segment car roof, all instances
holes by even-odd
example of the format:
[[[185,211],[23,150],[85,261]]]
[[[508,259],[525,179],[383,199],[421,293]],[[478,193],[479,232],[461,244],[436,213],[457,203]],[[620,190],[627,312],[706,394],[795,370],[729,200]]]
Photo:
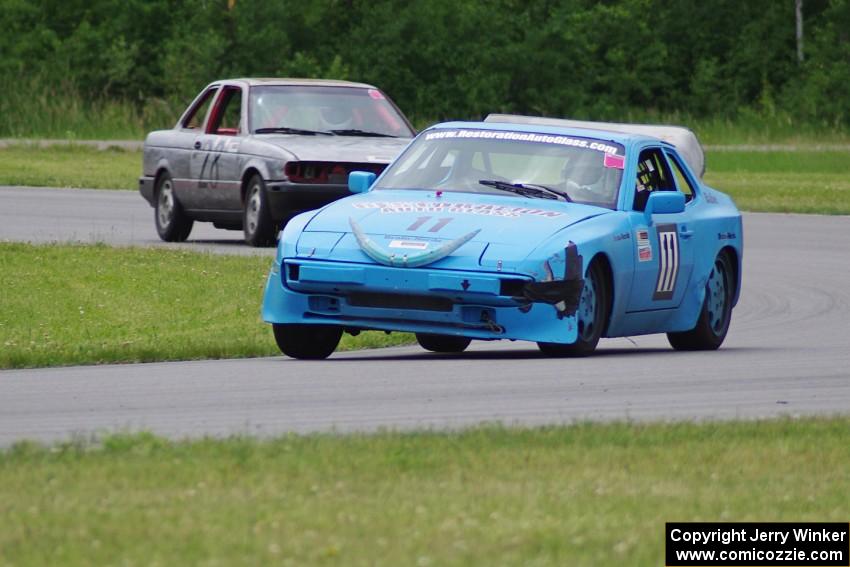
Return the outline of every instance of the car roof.
[[[214,83],[237,82],[245,83],[251,86],[281,85],[290,86],[321,86],[369,88],[376,89],[377,87],[369,84],[342,80],[299,78],[236,78],[217,81]]]

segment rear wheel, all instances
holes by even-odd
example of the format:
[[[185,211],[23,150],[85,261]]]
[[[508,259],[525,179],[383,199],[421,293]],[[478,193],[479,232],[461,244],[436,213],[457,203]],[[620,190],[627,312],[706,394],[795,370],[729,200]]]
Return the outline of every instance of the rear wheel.
[[[290,357],[298,359],[324,359],[334,352],[340,340],[342,333],[342,328],[330,325],[278,324],[273,324],[273,331],[276,342],[282,353]]]
[[[261,176],[255,174],[249,181],[245,197],[243,217],[243,228],[245,241],[252,246],[259,247],[274,245],[276,236],[275,229],[275,224],[272,220],[267,198],[265,184]]]
[[[187,239],[193,227],[193,220],[187,217],[175,196],[173,180],[168,173],[164,173],[157,179],[155,210],[155,222],[158,235],[163,241],[172,242],[181,242]]]
[[[714,267],[706,284],[706,295],[700,315],[696,325],[692,330],[683,332],[667,333],[668,341],[674,349],[687,351],[704,350],[715,350],[719,348],[724,340],[729,328],[734,290],[732,261],[727,253],[723,252],[715,259]]]
[[[577,338],[573,344],[547,343],[537,343],[541,351],[548,356],[580,357],[589,355],[594,351],[603,333],[610,309],[611,295],[609,283],[601,262],[595,261],[589,267],[585,275],[580,301],[576,314]]]
[[[416,337],[417,341],[422,348],[429,351],[440,353],[459,353],[464,351],[471,343],[471,339],[464,337],[444,335],[420,333],[416,333]]]

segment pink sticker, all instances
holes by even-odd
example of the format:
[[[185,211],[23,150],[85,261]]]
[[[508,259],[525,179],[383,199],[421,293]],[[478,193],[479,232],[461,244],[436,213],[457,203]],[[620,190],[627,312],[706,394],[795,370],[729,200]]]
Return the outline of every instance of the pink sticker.
[[[384,100],[384,96],[380,91],[373,89],[369,89],[368,92],[369,96],[373,99],[378,100]]]
[[[609,168],[624,169],[625,163],[625,157],[623,156],[611,154],[605,154],[604,159],[604,167]]]

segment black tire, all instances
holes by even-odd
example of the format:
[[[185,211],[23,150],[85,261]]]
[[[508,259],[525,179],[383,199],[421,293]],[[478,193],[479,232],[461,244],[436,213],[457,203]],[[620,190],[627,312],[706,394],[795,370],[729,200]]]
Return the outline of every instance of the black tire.
[[[243,214],[243,226],[244,238],[247,243],[256,247],[274,246],[276,239],[276,226],[270,214],[265,184],[260,175],[254,175],[249,180],[245,194]]]
[[[595,260],[588,268],[585,275],[581,298],[576,315],[578,329],[576,342],[572,344],[548,343],[538,342],[538,346],[542,353],[548,356],[569,357],[581,357],[590,355],[595,349],[604,331],[611,307],[611,295],[610,283],[601,262]]]
[[[316,360],[327,358],[337,347],[342,334],[342,328],[330,325],[280,324],[273,324],[273,331],[276,342],[282,353],[292,358]]]
[[[192,229],[194,221],[185,214],[182,207],[176,197],[172,177],[167,173],[163,173],[157,180],[155,195],[155,222],[158,235],[165,242],[181,242],[187,239]]]
[[[416,337],[417,341],[422,348],[429,351],[440,353],[459,353],[464,351],[471,343],[471,339],[466,337],[434,334],[416,333]]]
[[[727,335],[731,319],[732,302],[735,291],[734,271],[730,257],[725,252],[721,252],[715,260],[714,267],[706,284],[706,296],[696,325],[691,331],[667,333],[668,341],[674,349],[684,351],[715,350],[719,348]]]

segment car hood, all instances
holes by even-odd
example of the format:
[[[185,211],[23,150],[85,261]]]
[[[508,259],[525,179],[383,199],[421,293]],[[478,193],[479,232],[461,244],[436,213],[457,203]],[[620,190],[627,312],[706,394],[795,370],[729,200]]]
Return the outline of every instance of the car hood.
[[[297,243],[298,254],[344,261],[363,261],[367,258],[379,263],[412,267],[439,262],[441,268],[466,269],[481,266],[487,249],[498,250],[499,260],[515,266],[543,241],[562,229],[585,220],[612,211],[593,206],[511,196],[461,193],[444,193],[438,196],[433,192],[409,190],[378,190],[336,201],[318,212],[306,226]]]
[[[390,163],[411,140],[407,138],[390,138],[347,136],[332,136],[318,135],[314,136],[296,135],[262,135],[253,137],[259,141],[279,147],[291,154],[299,161],[331,161],[373,163]]]

